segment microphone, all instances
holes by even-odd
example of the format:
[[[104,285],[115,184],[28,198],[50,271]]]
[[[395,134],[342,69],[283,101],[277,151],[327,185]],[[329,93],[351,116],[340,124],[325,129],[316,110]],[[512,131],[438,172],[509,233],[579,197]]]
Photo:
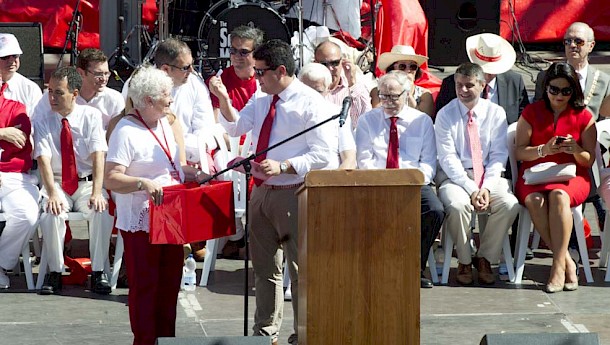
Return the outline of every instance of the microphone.
[[[340,127],[344,127],[342,126],[344,125],[349,112],[349,110],[352,104],[352,96],[348,96],[344,98],[342,107],[339,118],[339,123]]]

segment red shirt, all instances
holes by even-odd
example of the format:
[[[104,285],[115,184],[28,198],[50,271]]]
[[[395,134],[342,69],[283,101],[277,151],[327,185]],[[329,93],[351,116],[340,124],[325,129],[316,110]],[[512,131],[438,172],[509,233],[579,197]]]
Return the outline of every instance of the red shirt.
[[[31,127],[31,123],[29,118],[26,113],[26,109],[25,105],[19,102],[6,99],[0,92],[0,128],[13,127],[18,127],[26,135],[26,141],[24,147],[20,149],[16,146],[8,141],[0,140],[0,147],[2,150],[0,160],[0,172],[28,172],[32,166],[32,146],[30,141]]]
[[[257,91],[257,84],[254,76],[246,80],[241,79],[236,75],[233,65],[228,68],[223,70],[223,72],[220,77],[228,92],[229,98],[231,99],[232,105],[239,112],[247,103],[251,96]],[[210,94],[212,105],[215,109],[220,107],[218,98],[212,94]],[[209,79],[206,82],[209,88]]]

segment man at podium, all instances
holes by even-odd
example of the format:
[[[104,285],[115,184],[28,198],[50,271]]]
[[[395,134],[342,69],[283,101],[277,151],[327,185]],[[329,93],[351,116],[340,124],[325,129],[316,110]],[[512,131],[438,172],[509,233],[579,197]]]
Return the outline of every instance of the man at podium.
[[[504,238],[520,209],[517,199],[512,193],[509,181],[501,176],[508,158],[507,129],[506,115],[503,108],[487,99],[480,97],[485,85],[484,73],[479,65],[468,62],[460,65],[455,73],[455,86],[457,96],[438,112],[435,125],[436,141],[439,163],[442,170],[437,175],[437,184],[439,188],[439,197],[443,203],[447,214],[446,227],[455,243],[458,260],[458,268],[457,281],[463,285],[473,284],[472,269],[473,263],[478,272],[478,280],[480,284],[495,284],[495,277],[490,265],[498,262]],[[472,258],[470,243],[471,228],[470,224],[473,213],[488,214],[487,223],[480,235],[480,245],[475,257]],[[444,248],[450,254],[451,248]]]
[[[421,288],[433,288],[432,282],[423,275],[429,251],[441,227],[444,217],[444,211],[443,206],[430,184],[435,174],[436,164],[436,158],[435,135],[432,121],[428,115],[418,110],[406,106],[412,83],[403,72],[385,74],[380,78],[378,87],[381,106],[366,113],[359,120],[356,131],[357,161],[359,169],[391,169],[395,168],[418,169],[424,174],[424,184],[421,189]]]
[[[326,138],[332,138],[332,125],[323,125],[259,156],[252,162],[255,185],[252,190],[249,219],[251,227],[250,245],[255,278],[256,300],[256,310],[254,318],[254,335],[271,337],[276,345],[282,320],[283,306],[282,265],[285,252],[287,265],[292,283],[292,296],[298,296],[298,266],[297,262],[298,216],[298,200],[295,192],[303,183],[305,174],[311,170],[324,168],[333,154]],[[252,141],[255,151],[259,152],[330,117],[330,109],[324,108],[325,102],[321,95],[295,78],[295,65],[290,45],[280,40],[271,40],[264,43],[254,51],[255,66],[254,71],[260,87],[239,113],[231,106],[226,88],[218,77],[210,77],[210,90],[219,100],[221,115],[219,121],[230,136],[239,136],[252,130]],[[289,338],[289,343],[296,344],[298,340],[296,333],[298,310],[298,298],[292,298],[295,332]]]

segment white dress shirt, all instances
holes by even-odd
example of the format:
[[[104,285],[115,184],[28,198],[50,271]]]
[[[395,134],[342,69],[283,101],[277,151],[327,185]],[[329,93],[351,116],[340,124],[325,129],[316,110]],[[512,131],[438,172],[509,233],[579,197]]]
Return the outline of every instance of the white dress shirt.
[[[276,104],[276,113],[269,141],[270,146],[322,121],[333,115],[332,110],[325,106],[326,102],[321,95],[295,78],[289,86],[279,94],[279,100]],[[329,162],[331,155],[335,154],[328,139],[333,137],[333,125],[325,124],[288,142],[281,146],[268,152],[266,158],[281,162],[287,159],[298,174],[282,174],[270,177],[265,183],[271,185],[288,185],[303,182],[305,174],[311,170],[324,168]],[[270,107],[273,96],[258,90],[239,113],[235,109],[231,110],[236,116],[236,122],[228,122],[223,116],[219,116],[219,121],[223,126],[230,136],[239,136],[251,130],[253,150],[258,151],[257,145],[262,125]]]
[[[329,170],[338,169],[341,163],[340,153],[346,151],[351,150],[356,151],[356,145],[352,128],[351,116],[347,116],[344,125],[340,128],[338,119],[332,121],[328,126],[333,126],[332,134],[332,138],[329,138],[329,144],[334,152],[327,165],[324,169]],[[341,106],[328,102],[327,103],[328,108],[333,110],[331,112],[332,115],[339,114],[341,110]]]
[[[106,152],[107,146],[102,127],[102,117],[100,111],[92,107],[75,104],[72,112],[66,116],[71,127],[78,177],[85,177],[91,175],[93,171],[93,162],[90,157],[92,153],[101,151]],[[35,144],[34,157],[45,156],[51,158],[51,167],[55,178],[61,179],[62,171],[61,144],[60,136],[62,128],[62,116],[55,112],[49,110],[49,113],[41,115],[34,124],[34,140]]]
[[[406,169],[419,169],[424,175],[425,183],[429,184],[435,176],[436,164],[436,153],[434,128],[430,116],[415,109],[405,106],[398,115],[397,125],[399,144],[399,167]],[[391,116],[385,113],[383,107],[378,107],[364,114],[359,120],[356,132],[357,156],[358,169],[386,169]]]
[[[6,81],[8,87],[4,93],[5,98],[8,99],[18,101],[25,104],[27,115],[31,118],[35,108],[42,96],[42,92],[40,88],[37,84],[18,73],[14,73],[10,80]]]
[[[585,90],[587,77],[588,73],[588,69],[589,65],[587,64],[586,63],[585,67],[580,70],[578,70],[576,71],[582,91],[585,97],[585,99],[587,95]]]
[[[111,118],[120,114],[125,107],[125,101],[120,92],[110,88],[106,87],[100,92],[99,92],[88,102],[79,95],[76,100],[77,104],[84,105],[88,105],[97,109],[102,113],[103,128],[106,129]]]
[[[452,182],[462,187],[470,195],[479,189],[475,182],[467,176],[466,169],[472,169],[472,158],[470,150],[470,142],[467,134],[468,110],[456,97],[438,112],[435,123],[436,143],[439,163],[443,170]],[[491,190],[491,186],[495,185],[503,172],[508,158],[507,129],[506,115],[503,108],[485,99],[479,99],[477,104],[473,109],[474,114],[473,118],[477,125],[481,143],[484,172],[482,187]]]

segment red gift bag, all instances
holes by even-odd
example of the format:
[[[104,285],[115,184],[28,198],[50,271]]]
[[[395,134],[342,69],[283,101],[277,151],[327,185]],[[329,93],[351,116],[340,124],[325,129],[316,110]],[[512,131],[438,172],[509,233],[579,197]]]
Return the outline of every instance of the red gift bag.
[[[232,235],[236,233],[234,209],[233,187],[231,181],[214,181],[209,185],[200,185],[194,182],[166,187],[163,188],[163,204],[156,207],[151,200],[150,204],[150,243],[155,244],[184,244]]]

